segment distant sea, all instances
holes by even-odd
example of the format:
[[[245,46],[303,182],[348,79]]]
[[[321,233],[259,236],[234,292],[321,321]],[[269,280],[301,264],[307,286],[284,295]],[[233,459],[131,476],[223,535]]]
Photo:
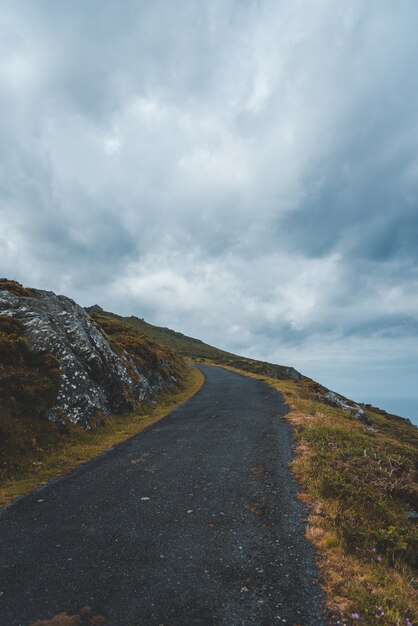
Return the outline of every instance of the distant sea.
[[[410,419],[412,423],[418,426],[418,397],[405,396],[399,397],[379,396],[381,397],[374,396],[370,397],[369,396],[360,401],[370,404],[393,414]]]

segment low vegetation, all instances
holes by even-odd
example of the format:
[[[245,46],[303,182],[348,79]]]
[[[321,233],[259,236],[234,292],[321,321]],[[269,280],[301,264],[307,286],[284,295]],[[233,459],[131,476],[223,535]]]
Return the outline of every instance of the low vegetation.
[[[283,393],[290,410],[286,417],[292,425],[296,441],[296,453],[292,468],[300,483],[301,499],[307,503],[310,512],[307,534],[318,550],[318,560],[331,614],[337,616],[343,624],[364,624],[370,626],[377,624],[410,626],[416,623],[418,612],[414,574],[417,566],[418,546],[417,524],[412,517],[412,510],[418,510],[417,466],[418,430],[406,421],[369,406],[366,414],[375,429],[368,428],[346,413],[325,403],[318,397],[316,384],[311,381],[280,381],[240,371],[244,374],[259,378]]]
[[[184,359],[179,354],[169,347],[158,343],[142,333],[137,329],[123,320],[97,313],[93,313],[90,317],[105,333],[113,350],[119,355],[123,354],[125,351],[134,357],[135,361],[147,377],[152,377],[156,372],[166,380],[170,377],[174,368],[177,378],[181,381],[184,377],[186,368]]]
[[[55,447],[62,436],[56,426],[40,418],[41,413],[55,404],[59,386],[60,374],[58,361],[50,354],[43,355],[35,354],[30,351],[24,335],[23,325],[19,321],[0,314],[0,460],[0,480],[4,480],[17,473],[29,471],[33,464],[38,462],[43,455]]]
[[[36,290],[34,289],[25,287],[16,281],[5,278],[0,278],[0,290],[6,290],[13,294],[17,296],[32,297],[36,297]]]

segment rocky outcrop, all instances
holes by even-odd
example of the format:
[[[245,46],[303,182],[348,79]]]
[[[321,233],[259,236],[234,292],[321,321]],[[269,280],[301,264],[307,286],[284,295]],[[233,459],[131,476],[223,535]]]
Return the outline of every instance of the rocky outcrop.
[[[308,379],[293,367],[278,366],[276,367],[281,367],[280,375],[282,378],[292,380],[297,382],[299,381],[306,380]],[[277,374],[273,368],[273,377],[277,377]]]
[[[357,404],[353,403],[349,404],[344,398],[332,391],[328,391],[324,397],[327,403],[340,408],[348,414],[355,418],[368,427],[371,428],[372,424],[361,407]]]
[[[85,307],[85,309],[89,314],[92,313],[102,313],[104,309],[97,304],[96,304],[89,307]]]
[[[111,414],[121,414],[134,410],[145,400],[154,400],[163,388],[175,382],[175,370],[166,372],[170,365],[166,363],[163,376],[157,370],[146,376],[138,359],[125,351],[121,354],[115,353],[103,331],[91,321],[85,310],[70,299],[50,292],[24,288],[16,282],[0,279],[0,314],[17,319],[23,324],[26,339],[32,352],[40,354],[52,354],[59,362],[61,379],[55,406],[47,411],[46,418],[59,423],[69,420],[86,428],[91,428],[104,416]]]

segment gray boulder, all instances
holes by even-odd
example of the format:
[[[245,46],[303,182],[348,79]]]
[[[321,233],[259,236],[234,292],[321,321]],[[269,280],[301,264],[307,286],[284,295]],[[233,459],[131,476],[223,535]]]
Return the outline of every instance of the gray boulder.
[[[370,421],[363,410],[359,405],[354,403],[350,404],[342,397],[336,393],[332,391],[328,391],[325,396],[325,400],[330,404],[339,408],[345,411],[346,413],[355,418],[368,427],[373,427]]]
[[[30,348],[36,353],[51,353],[60,361],[61,379],[56,405],[43,417],[56,422],[70,421],[88,429],[100,422],[103,417],[112,414],[121,414],[135,410],[144,400],[153,400],[167,383],[157,371],[147,378],[134,358],[126,352],[120,356],[113,351],[105,335],[89,318],[86,312],[71,299],[50,292],[23,288],[17,283],[3,280],[0,284],[0,314],[10,316],[22,322]]]

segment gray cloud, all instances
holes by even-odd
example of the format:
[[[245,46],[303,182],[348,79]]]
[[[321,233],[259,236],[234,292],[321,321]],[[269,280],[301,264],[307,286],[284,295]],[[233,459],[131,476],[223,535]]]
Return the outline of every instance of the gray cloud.
[[[418,157],[418,88],[416,74],[418,6],[409,0],[394,5],[388,1],[248,1],[182,2],[128,0],[122,4],[101,0],[58,3],[51,0],[12,2],[0,1],[0,201],[2,273],[32,285],[67,293],[87,305],[95,301],[118,312],[143,316],[231,350],[292,365],[347,394],[370,392],[393,388],[393,395],[416,392],[411,372],[417,367],[418,279]]]

